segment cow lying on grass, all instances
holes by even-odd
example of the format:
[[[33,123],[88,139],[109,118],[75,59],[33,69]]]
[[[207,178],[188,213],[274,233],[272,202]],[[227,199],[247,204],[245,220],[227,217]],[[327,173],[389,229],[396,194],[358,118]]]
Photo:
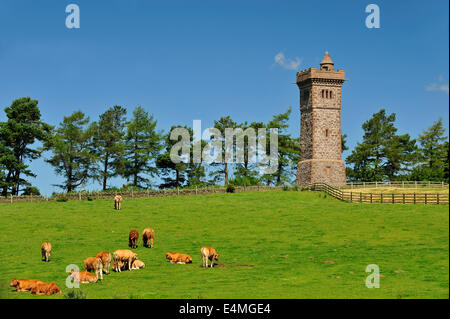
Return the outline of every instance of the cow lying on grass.
[[[122,262],[125,268],[125,265],[128,270],[131,270],[131,267],[134,261],[135,260],[136,260],[138,255],[130,250],[116,250],[113,254],[113,260],[116,264],[116,269],[113,270],[120,272],[122,267],[121,268],[119,262]],[[114,264],[113,262],[113,266],[114,268]]]
[[[214,248],[208,247],[203,247],[201,248],[202,262],[202,266],[207,267],[208,267],[208,258],[211,262],[211,266],[209,267],[213,267],[214,261],[215,259],[217,262],[219,255],[215,250]]]
[[[97,254],[96,257],[101,259],[103,267],[103,271],[105,274],[109,274],[109,270],[111,263],[112,257],[111,253],[107,252],[101,252]]]
[[[94,271],[97,278],[100,276],[100,280],[102,281],[103,279],[102,274],[103,276],[103,264],[101,259],[97,257],[88,257],[82,262],[84,262],[85,270],[88,271]]]
[[[62,292],[59,288],[54,282],[48,283],[39,280],[21,279],[13,279],[10,284],[11,287],[15,287],[17,292],[22,292],[29,291],[33,294],[42,295],[46,295],[59,294]]]
[[[39,280],[23,279],[15,279],[15,278],[11,281],[10,286],[11,287],[15,287],[17,292],[21,292],[30,291],[39,284],[44,283],[44,282]]]
[[[84,283],[94,283],[98,281],[98,278],[93,274],[89,272],[85,271],[77,271],[71,270],[70,275],[71,278],[73,278],[75,282]]]
[[[147,228],[143,230],[143,245],[144,247],[153,248],[153,244],[155,235],[154,234],[154,230],[150,228]]]
[[[61,294],[61,290],[59,288],[54,282],[49,282],[51,283],[39,283],[34,287],[31,289],[31,293],[37,295],[44,295]]]
[[[122,196],[118,195],[117,194],[114,198],[114,206],[115,210],[120,210],[121,206],[121,204],[123,201],[123,200]]]
[[[191,256],[185,254],[175,253],[168,252],[167,254],[166,252],[166,260],[167,258],[170,262],[171,263],[183,264],[192,263],[192,259]]]
[[[133,249],[137,248],[137,244],[139,235],[138,231],[135,229],[134,229],[130,231],[129,236],[129,247],[133,248]]]
[[[49,242],[44,242],[41,246],[41,253],[42,259],[46,261],[47,262],[49,261],[50,253],[52,249],[51,243]]]

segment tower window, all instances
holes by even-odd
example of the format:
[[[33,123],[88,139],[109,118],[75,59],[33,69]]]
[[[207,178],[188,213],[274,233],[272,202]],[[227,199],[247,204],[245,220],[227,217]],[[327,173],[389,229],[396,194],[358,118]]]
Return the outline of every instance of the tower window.
[[[329,97],[330,99],[333,98],[333,93],[331,90],[329,93]]]
[[[325,131],[325,135],[327,138],[329,134],[329,130],[327,128]]]

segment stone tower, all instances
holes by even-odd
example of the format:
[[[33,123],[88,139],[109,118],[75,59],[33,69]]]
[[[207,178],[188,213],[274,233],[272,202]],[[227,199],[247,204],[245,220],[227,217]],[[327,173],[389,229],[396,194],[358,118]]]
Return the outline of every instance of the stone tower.
[[[297,73],[297,84],[300,90],[300,103],[301,121],[300,144],[301,152],[297,170],[297,185],[304,186],[317,182],[323,182],[335,186],[345,185],[346,181],[345,172],[345,165],[342,160],[341,129],[341,96],[342,86],[345,80],[345,70],[334,70],[334,64],[327,51],[320,65],[320,71],[316,68],[311,68]]]

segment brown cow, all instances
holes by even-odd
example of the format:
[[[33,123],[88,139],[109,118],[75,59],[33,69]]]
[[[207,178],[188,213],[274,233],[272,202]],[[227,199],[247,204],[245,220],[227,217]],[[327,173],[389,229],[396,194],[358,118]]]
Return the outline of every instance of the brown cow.
[[[33,294],[40,295],[44,295],[61,294],[61,290],[59,288],[54,282],[49,282],[51,283],[39,283],[34,287],[31,289],[31,293]]]
[[[132,229],[129,234],[129,247],[133,248],[137,248],[137,244],[139,235],[138,231],[136,229]]]
[[[51,243],[46,241],[41,246],[41,255],[42,259],[46,261],[47,262],[49,261],[50,253],[52,249]]]
[[[101,282],[103,279],[103,266],[102,261],[100,258],[96,257],[88,257],[83,261],[84,263],[85,269],[86,271],[90,271],[92,270],[94,271],[97,278],[99,278],[99,274]]]
[[[120,210],[121,206],[121,204],[123,201],[123,200],[122,196],[118,195],[117,194],[114,198],[114,206],[115,210]]]
[[[154,230],[150,228],[147,228],[143,230],[143,246],[146,247],[153,248],[153,244],[155,236],[154,234]]]
[[[182,264],[192,263],[192,259],[191,256],[184,254],[174,254],[176,255],[172,256],[171,263]]]
[[[218,260],[219,254],[218,255],[214,248],[208,247],[203,247],[201,248],[202,262],[202,266],[207,267],[208,267],[208,258],[211,262],[211,266],[209,267],[213,267],[214,261],[214,260]]]
[[[134,253],[130,250],[116,250],[113,254],[113,259],[117,266],[121,261],[124,265],[127,265],[128,270],[131,270],[131,268],[133,261],[137,259],[138,254]],[[119,267],[115,270],[120,272],[122,267]],[[114,264],[113,262],[113,266],[114,268]]]
[[[10,285],[11,287],[15,287],[17,292],[31,291],[31,290],[39,284],[43,284],[44,282],[39,280],[21,279],[15,279],[15,278],[11,281]]]
[[[103,267],[103,271],[105,274],[109,274],[109,270],[111,263],[112,257],[111,253],[107,252],[101,252],[97,254],[96,257],[101,259]]]

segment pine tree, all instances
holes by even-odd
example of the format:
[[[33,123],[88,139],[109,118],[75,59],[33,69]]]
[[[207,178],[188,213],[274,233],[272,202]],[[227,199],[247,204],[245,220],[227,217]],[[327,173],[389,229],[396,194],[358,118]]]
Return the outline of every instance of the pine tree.
[[[116,105],[108,109],[107,111],[100,115],[99,121],[92,124],[92,129],[94,133],[94,137],[95,147],[100,164],[100,169],[97,170],[98,172],[95,177],[97,180],[101,181],[103,190],[107,190],[107,185],[108,179],[119,175],[123,169],[125,145],[124,140],[124,131],[126,124],[126,116],[127,110],[121,106]]]
[[[9,189],[12,195],[18,195],[20,190],[20,185],[27,186],[31,184],[22,176],[31,177],[37,176],[28,167],[27,161],[36,159],[40,157],[42,153],[42,148],[33,148],[34,143],[38,141],[45,144],[50,139],[52,128],[53,127],[41,121],[41,114],[39,109],[37,100],[33,100],[29,97],[23,97],[12,102],[11,106],[5,108],[5,112],[7,117],[7,121],[0,123],[0,185],[2,188],[2,195],[6,197]]]
[[[125,140],[125,148],[123,169],[121,175],[133,184],[133,186],[141,188],[147,188],[151,186],[151,178],[157,173],[157,169],[155,163],[157,157],[162,147],[161,142],[163,133],[156,131],[157,120],[140,106],[133,111],[133,116],[127,126],[127,130]]]
[[[69,116],[64,118],[57,129],[48,147],[54,155],[46,161],[54,167],[56,173],[63,176],[64,180],[63,184],[55,185],[69,192],[73,191],[92,177],[91,172],[98,158],[95,151],[93,137],[93,132],[90,128],[89,123],[89,117],[86,117],[84,113],[80,111],[76,111]]]

